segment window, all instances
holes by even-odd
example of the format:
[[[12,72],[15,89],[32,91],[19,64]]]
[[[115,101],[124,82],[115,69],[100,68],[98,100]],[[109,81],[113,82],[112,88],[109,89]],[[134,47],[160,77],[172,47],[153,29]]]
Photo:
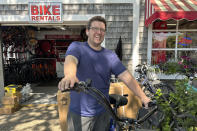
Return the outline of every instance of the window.
[[[194,53],[197,53],[197,20],[195,21],[179,20],[181,21],[169,20],[165,21],[157,20],[153,23],[152,38],[151,58],[151,64],[155,64],[164,63],[168,61],[176,61],[182,57],[183,56],[189,56]]]

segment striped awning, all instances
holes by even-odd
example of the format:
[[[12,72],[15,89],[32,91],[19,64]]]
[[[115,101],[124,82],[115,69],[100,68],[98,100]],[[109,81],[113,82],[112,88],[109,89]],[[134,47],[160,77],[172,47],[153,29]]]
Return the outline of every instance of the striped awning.
[[[165,20],[173,19],[178,20],[182,19],[193,20],[197,19],[197,0],[146,0],[146,4],[145,21],[145,25],[147,26],[153,22],[158,19],[166,21]]]

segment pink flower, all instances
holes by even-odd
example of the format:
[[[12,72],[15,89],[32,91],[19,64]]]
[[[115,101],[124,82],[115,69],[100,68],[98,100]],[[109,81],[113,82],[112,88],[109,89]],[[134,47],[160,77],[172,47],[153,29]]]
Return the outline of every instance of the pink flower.
[[[188,57],[185,59],[189,61],[191,59]]]
[[[184,65],[184,68],[187,69],[188,67],[188,65]]]
[[[181,56],[182,60],[183,59],[187,58],[187,56]]]

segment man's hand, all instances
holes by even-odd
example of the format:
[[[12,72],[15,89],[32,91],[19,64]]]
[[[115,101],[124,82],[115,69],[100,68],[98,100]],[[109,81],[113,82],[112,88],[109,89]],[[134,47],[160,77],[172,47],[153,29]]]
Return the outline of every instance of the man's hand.
[[[143,99],[141,99],[142,103],[147,110],[148,107],[149,102],[151,102],[151,100],[147,97],[143,97]]]
[[[78,83],[79,81],[77,77],[65,77],[59,82],[58,86],[59,90],[63,91],[64,90],[69,88],[73,88],[75,83]]]

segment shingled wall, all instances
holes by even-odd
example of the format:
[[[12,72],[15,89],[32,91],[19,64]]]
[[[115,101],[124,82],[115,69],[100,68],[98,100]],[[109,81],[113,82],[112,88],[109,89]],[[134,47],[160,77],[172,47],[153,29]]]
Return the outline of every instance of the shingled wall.
[[[133,33],[133,4],[131,3],[123,3],[119,4],[120,3],[116,4],[63,4],[62,6],[63,10],[63,14],[72,15],[76,15],[101,14],[105,14],[105,19],[106,17],[108,28],[107,26],[107,31],[105,39],[105,44],[106,48],[113,50],[115,50],[116,47],[120,36],[122,37],[123,49],[123,64],[130,70],[132,66],[132,45],[133,37],[132,39]],[[141,0],[140,7],[140,21],[139,25],[140,37],[140,47],[139,51],[140,55],[140,62],[147,61],[147,48],[148,32],[146,27],[144,27],[144,14],[145,6],[144,8],[145,2]],[[20,5],[0,5],[0,15],[28,15],[28,5],[22,4],[18,4]]]
[[[123,49],[123,61],[124,65],[128,68],[131,66],[130,62],[131,64],[132,55],[131,57],[132,43],[132,35],[133,27],[132,29],[133,23],[133,6],[132,2],[131,4],[126,3],[128,4],[83,4],[75,5],[77,4],[69,5],[63,5],[64,14],[79,14],[83,15],[90,14],[105,14],[105,16],[107,23],[107,30],[105,40],[105,44],[106,48],[113,50],[115,50],[116,47],[120,36],[122,37]]]

